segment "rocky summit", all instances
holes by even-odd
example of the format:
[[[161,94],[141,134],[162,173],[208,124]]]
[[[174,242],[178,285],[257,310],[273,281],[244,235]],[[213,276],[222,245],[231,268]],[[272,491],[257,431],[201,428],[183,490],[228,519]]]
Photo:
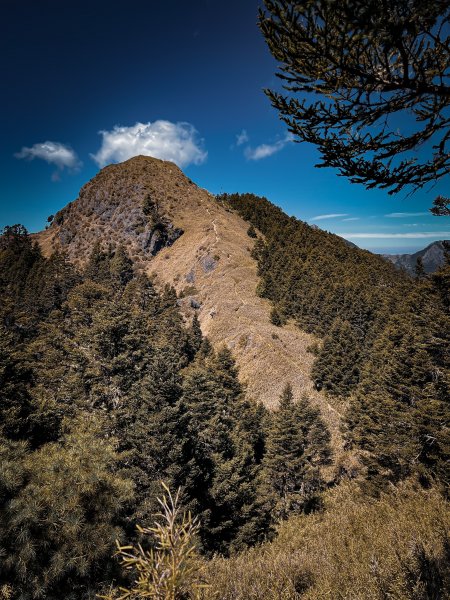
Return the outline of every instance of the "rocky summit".
[[[437,241],[430,244],[425,248],[413,254],[386,254],[382,256],[391,261],[396,267],[405,271],[411,275],[415,274],[418,259],[421,259],[423,267],[425,273],[432,273],[444,265],[445,261],[445,256],[444,241]],[[450,243],[447,239],[446,243]]]

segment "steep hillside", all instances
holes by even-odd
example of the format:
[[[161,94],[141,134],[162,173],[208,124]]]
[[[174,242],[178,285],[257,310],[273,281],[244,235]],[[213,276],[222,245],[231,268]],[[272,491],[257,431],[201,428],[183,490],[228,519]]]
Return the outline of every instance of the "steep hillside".
[[[348,443],[362,451],[361,460],[367,467],[366,482],[372,494],[415,473],[446,486],[450,480],[449,466],[449,447],[450,347],[449,283],[450,264],[428,277],[414,280],[383,259],[366,251],[351,248],[338,236],[315,230],[297,219],[289,217],[266,199],[249,194],[221,196],[222,203],[236,210],[264,234],[265,240],[257,240],[253,254],[258,262],[258,272],[261,278],[259,293],[273,302],[272,319],[280,323],[293,319],[302,329],[322,337],[312,371],[316,387],[337,398],[346,397],[351,401],[345,416]]]
[[[412,275],[414,275],[418,258],[422,259],[423,267],[426,273],[433,273],[444,264],[445,259],[443,241],[437,241],[430,244],[424,249],[412,254],[384,254],[383,257],[391,261],[394,265]]]
[[[146,157],[136,157],[121,164],[108,166],[82,188],[79,198],[58,213],[49,229],[36,236],[45,254],[62,248],[74,263],[80,265],[86,263],[94,245],[99,242],[104,248],[123,245],[136,265],[155,276],[160,284],[169,283],[176,288],[182,310],[189,319],[196,312],[203,331],[217,348],[225,343],[232,351],[240,371],[241,380],[246,384],[249,396],[269,407],[274,407],[285,384],[290,381],[296,395],[306,392],[314,398],[333,434],[335,448],[341,447],[339,428],[340,414],[323,396],[314,390],[310,376],[314,356],[306,350],[316,340],[291,324],[281,329],[270,322],[271,302],[256,296],[256,289],[259,281],[256,262],[250,255],[255,241],[247,235],[248,223],[237,214],[216,202],[213,196],[190,181],[174,164]]]
[[[384,259],[352,247],[343,240],[287,215],[266,199],[251,194],[214,196],[198,188],[172,164],[141,157],[106,168],[82,189],[79,198],[57,214],[50,228],[35,237],[48,259],[21,225],[6,227],[0,240],[0,485],[0,544],[5,556],[0,573],[0,597],[93,600],[128,582],[114,564],[114,540],[127,541],[126,552],[143,540],[134,524],[153,522],[161,481],[172,490],[182,489],[181,506],[198,517],[198,564],[210,585],[204,596],[236,599],[368,597],[424,597],[422,582],[431,581],[436,599],[448,585],[448,538],[443,534],[448,513],[440,493],[448,494],[450,365],[449,265],[429,276],[413,279]],[[247,396],[238,378],[247,384]]]

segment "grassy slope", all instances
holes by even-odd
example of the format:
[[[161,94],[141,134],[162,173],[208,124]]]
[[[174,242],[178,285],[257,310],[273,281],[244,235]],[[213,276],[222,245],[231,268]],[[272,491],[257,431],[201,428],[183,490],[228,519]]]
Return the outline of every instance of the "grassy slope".
[[[324,513],[295,517],[280,525],[278,537],[273,541],[229,559],[216,558],[208,566],[208,575],[212,584],[210,597],[225,600],[293,600],[299,598],[307,600],[343,599],[362,600],[449,598],[444,589],[450,582],[447,564],[447,581],[438,582],[445,572],[445,563],[450,557],[445,555],[444,540],[446,531],[448,541],[450,521],[448,506],[436,491],[418,490],[407,484],[377,500],[370,501],[362,497],[355,484],[347,483],[327,493]],[[433,596],[430,591],[433,585],[442,589]],[[425,582],[435,572],[435,581]]]

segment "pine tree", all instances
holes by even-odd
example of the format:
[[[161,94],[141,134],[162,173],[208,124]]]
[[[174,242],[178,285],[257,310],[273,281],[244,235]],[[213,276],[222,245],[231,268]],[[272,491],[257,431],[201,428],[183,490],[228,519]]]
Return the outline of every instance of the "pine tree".
[[[329,335],[325,337],[314,365],[311,375],[318,389],[323,389],[334,395],[346,395],[358,384],[361,360],[361,342],[349,322],[337,318],[330,330]]]
[[[286,321],[285,320],[282,315],[279,309],[275,307],[274,306],[271,310],[270,316],[270,320],[272,324],[277,326],[280,327],[284,325]]]
[[[187,372],[183,386],[183,401],[187,408],[191,432],[198,449],[198,454],[210,463],[208,474],[195,492],[198,504],[197,513],[202,524],[201,534],[204,551],[228,553],[231,548],[239,549],[247,545],[257,543],[270,534],[271,506],[263,492],[260,461],[262,452],[260,430],[261,410],[244,401],[242,388],[238,380],[235,364],[228,349],[224,348],[215,353],[212,349],[206,356],[200,352],[196,360]]]
[[[254,239],[257,238],[257,234],[255,229],[253,225],[250,225],[247,231],[247,235],[252,238]]]
[[[331,450],[329,446],[330,436],[319,416],[318,412],[310,407],[305,397],[299,404],[294,403],[291,384],[287,384],[282,392],[278,409],[270,417],[267,434],[267,448],[264,462],[267,481],[277,501],[275,511],[278,517],[284,519],[293,511],[308,510],[317,503],[317,495],[323,485],[320,473],[320,467],[329,462]]]
[[[0,488],[6,488],[7,492],[1,499],[0,541],[5,553],[0,576],[0,582],[10,584],[17,595],[25,600],[44,597],[50,600],[64,599],[94,598],[99,578],[112,577],[115,567],[110,559],[115,540],[122,535],[117,520],[132,495],[132,485],[115,471],[119,459],[112,440],[100,440],[98,430],[90,418],[89,426],[83,418],[71,423],[71,431],[67,432],[60,443],[48,443],[31,453],[22,445],[2,442],[0,451],[6,450],[0,473]]]
[[[200,325],[196,312],[193,317],[192,324],[189,333],[190,359],[194,358],[196,354],[200,349],[202,345],[203,339],[202,333]]]
[[[418,280],[422,280],[426,275],[426,273],[423,262],[422,258],[419,256],[416,261],[414,272],[415,272],[415,275]]]
[[[85,277],[97,283],[106,284],[110,282],[110,268],[111,254],[103,251],[100,242],[96,242],[93,247],[88,263],[84,271]]]
[[[113,285],[116,283],[123,288],[133,277],[133,264],[125,250],[124,245],[119,245],[112,258],[111,258],[109,267],[111,278]]]
[[[22,348],[18,347],[17,341],[11,332],[1,323],[0,328],[0,433],[11,439],[26,439],[30,434],[28,419],[32,410],[32,403],[28,388],[31,380],[31,373]]]
[[[427,486],[434,480],[446,487],[449,481],[448,464],[450,449],[450,440],[446,424],[450,418],[448,399],[450,393],[449,368],[450,362],[448,333],[450,329],[449,313],[445,303],[448,296],[448,265],[434,276],[419,283],[410,295],[403,300],[379,337],[374,344],[370,362],[365,365],[360,388],[352,403],[348,416],[351,440],[364,450],[364,461],[367,466],[367,490],[377,494],[389,481],[396,482],[416,473]]]

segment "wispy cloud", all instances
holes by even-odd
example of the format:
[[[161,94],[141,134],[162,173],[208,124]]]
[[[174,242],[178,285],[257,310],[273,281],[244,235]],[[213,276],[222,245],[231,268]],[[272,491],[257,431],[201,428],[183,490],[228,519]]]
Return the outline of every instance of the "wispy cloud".
[[[343,222],[355,221],[360,220],[360,217],[350,217],[348,218],[342,219],[342,223]]]
[[[431,238],[448,239],[450,236],[450,231],[436,231],[434,232],[419,232],[397,233],[338,233],[339,236],[346,238],[351,238],[355,239],[359,238],[364,239],[388,239],[399,238],[410,239]]]
[[[240,133],[236,135],[236,145],[239,146],[240,146],[248,142],[249,141],[249,137],[246,130],[244,128]]]
[[[113,162],[120,162],[138,155],[149,156],[173,162],[182,167],[192,164],[200,165],[207,159],[207,153],[203,148],[196,129],[191,124],[184,122],[173,123],[165,120],[158,120],[153,122],[143,123],[138,122],[132,126],[116,126],[110,131],[100,131],[102,138],[102,145],[96,154],[90,154],[94,161],[101,167]]]
[[[75,151],[67,145],[57,142],[47,141],[42,143],[37,143],[30,147],[23,147],[20,152],[14,154],[15,158],[29,160],[40,159],[57,167],[57,171],[52,174],[52,181],[59,181],[60,177],[60,172],[66,168],[70,171],[75,171],[81,167],[82,163],[79,159]]]
[[[348,213],[332,213],[330,214],[325,214],[316,216],[310,219],[312,221],[316,221],[328,219],[332,219],[342,217],[346,217]]]
[[[244,151],[245,156],[248,160],[252,160],[256,161],[261,159],[266,158],[280,151],[289,143],[293,141],[293,137],[292,134],[288,134],[281,140],[279,140],[271,144],[264,143],[253,148],[249,146]]]
[[[407,217],[426,216],[430,214],[431,213],[425,212],[396,212],[392,213],[386,214],[383,216],[390,218],[402,218]]]

